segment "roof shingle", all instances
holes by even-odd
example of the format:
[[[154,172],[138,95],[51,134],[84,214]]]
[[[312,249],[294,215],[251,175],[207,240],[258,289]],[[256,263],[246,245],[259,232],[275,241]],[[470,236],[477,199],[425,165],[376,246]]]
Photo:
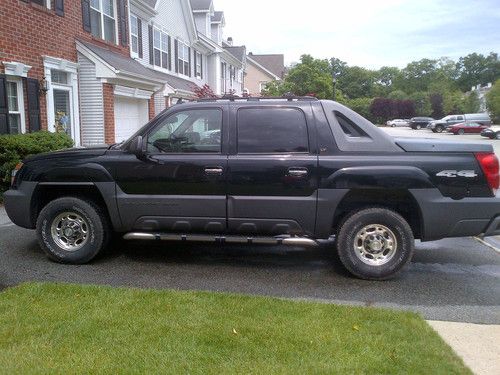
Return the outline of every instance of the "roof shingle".
[[[249,53],[249,57],[277,76],[283,78],[285,72],[284,55],[282,54],[272,54],[256,55]]]

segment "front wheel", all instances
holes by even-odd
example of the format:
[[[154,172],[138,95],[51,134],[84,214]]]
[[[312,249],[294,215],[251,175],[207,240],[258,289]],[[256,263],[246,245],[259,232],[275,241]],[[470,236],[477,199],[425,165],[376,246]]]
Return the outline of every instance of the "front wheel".
[[[500,140],[500,132],[498,132],[495,134],[495,138],[496,140]]]
[[[411,259],[414,251],[414,239],[412,231],[405,219],[394,211],[382,208],[368,208],[354,213],[348,216],[341,225],[337,235],[336,247],[341,262],[350,273],[362,279],[373,280],[386,280],[395,277]]]
[[[106,247],[109,237],[109,227],[107,217],[93,202],[71,197],[65,197],[50,202],[41,211],[37,220],[36,230],[40,246],[49,258],[59,263],[72,264],[84,264],[96,257],[100,251]]]
[[[466,132],[462,129],[461,128],[458,132],[458,135],[464,135],[465,133]]]
[[[440,133],[442,133],[444,129],[443,127],[439,126],[438,125],[435,129],[435,132]]]

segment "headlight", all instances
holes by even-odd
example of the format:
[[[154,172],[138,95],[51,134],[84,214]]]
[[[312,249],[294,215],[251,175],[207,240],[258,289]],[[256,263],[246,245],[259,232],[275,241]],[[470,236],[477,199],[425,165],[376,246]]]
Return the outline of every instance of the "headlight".
[[[14,186],[15,182],[15,178],[19,170],[22,168],[23,164],[22,161],[15,166],[14,170],[12,170],[11,175],[11,186]]]

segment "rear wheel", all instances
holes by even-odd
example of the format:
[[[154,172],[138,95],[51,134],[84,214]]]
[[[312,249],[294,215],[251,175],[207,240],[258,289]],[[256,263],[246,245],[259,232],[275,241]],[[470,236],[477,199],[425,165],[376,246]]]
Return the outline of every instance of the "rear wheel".
[[[49,258],[59,263],[74,264],[83,264],[89,262],[102,250],[106,247],[109,239],[109,227],[107,218],[93,202],[71,197],[56,199],[45,206],[40,213],[37,222],[37,232],[39,244]]]
[[[442,133],[444,129],[442,126],[436,126],[435,131],[435,132],[440,133]]]
[[[338,232],[336,244],[338,255],[342,263],[348,271],[359,278],[371,280],[384,280],[392,278],[398,274],[411,259],[414,251],[414,239],[412,231],[405,219],[395,212],[384,208],[367,208],[349,215],[342,223]]]
[[[423,127],[421,125],[416,125],[416,130],[419,130]]]
[[[500,140],[500,132],[497,132],[495,135],[495,139]]]

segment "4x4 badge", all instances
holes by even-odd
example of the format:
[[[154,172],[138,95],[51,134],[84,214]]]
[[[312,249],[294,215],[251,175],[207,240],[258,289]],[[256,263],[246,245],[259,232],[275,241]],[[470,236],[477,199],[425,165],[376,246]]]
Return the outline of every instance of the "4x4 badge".
[[[437,177],[445,177],[452,178],[461,177],[470,178],[474,178],[478,176],[474,170],[464,170],[460,171],[454,170],[446,170],[436,174]]]

